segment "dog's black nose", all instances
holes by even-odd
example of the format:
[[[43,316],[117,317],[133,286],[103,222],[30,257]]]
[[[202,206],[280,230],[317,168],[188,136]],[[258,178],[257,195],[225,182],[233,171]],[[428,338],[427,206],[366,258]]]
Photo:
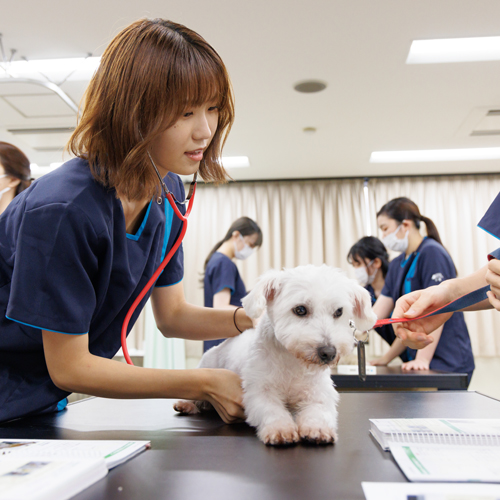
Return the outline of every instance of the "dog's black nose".
[[[336,356],[337,352],[335,347],[333,346],[322,346],[317,349],[318,357],[325,363],[330,363]]]

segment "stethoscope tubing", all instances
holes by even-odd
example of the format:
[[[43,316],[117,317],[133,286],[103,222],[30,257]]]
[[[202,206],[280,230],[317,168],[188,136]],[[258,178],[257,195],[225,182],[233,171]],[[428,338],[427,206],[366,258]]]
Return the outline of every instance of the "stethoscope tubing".
[[[176,215],[182,222],[181,232],[177,240],[160,265],[132,304],[123,322],[121,332],[121,342],[123,355],[127,363],[133,366],[133,363],[129,355],[128,348],[126,343],[128,326],[131,318],[137,307],[154,284],[181,244],[187,229],[187,222],[193,205],[196,188],[196,184],[194,184],[193,189],[185,215],[182,214],[178,208],[170,192],[168,190],[165,194],[170,204]]]

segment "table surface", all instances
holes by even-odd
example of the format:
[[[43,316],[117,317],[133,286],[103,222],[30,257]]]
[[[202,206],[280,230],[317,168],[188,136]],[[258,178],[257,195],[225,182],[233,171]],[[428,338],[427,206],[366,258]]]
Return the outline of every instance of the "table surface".
[[[427,370],[403,372],[400,366],[376,366],[377,373],[373,375],[367,375],[367,380],[364,382],[360,380],[358,375],[337,374],[336,368],[332,369],[332,378],[338,390],[360,389],[371,390],[404,389],[415,389],[430,388],[444,390],[467,390],[467,373],[454,373],[436,370]]]
[[[151,499],[180,500],[243,500],[364,499],[361,481],[407,481],[388,452],[383,452],[369,433],[369,418],[435,417],[452,418],[500,418],[500,402],[477,393],[464,391],[441,391],[437,392],[366,392],[344,393],[340,395],[338,441],[335,445],[319,446],[301,444],[286,448],[267,447],[256,438],[254,430],[245,424],[225,425],[216,414],[197,416],[179,416],[172,410],[172,400],[116,400],[93,398],[75,403],[59,414],[35,417],[0,425],[0,438],[57,439],[107,439],[150,440],[153,448],[113,470],[104,478],[74,498],[78,500],[118,499],[123,500]]]

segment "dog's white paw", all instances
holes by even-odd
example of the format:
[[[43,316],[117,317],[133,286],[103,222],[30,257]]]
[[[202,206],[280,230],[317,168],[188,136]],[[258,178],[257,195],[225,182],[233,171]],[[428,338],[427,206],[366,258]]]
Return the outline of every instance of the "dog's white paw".
[[[258,438],[267,445],[278,446],[292,445],[300,441],[297,425],[286,422],[284,423],[276,422],[271,425],[267,425],[258,431]]]
[[[327,427],[318,427],[305,425],[299,426],[299,434],[301,439],[308,442],[316,444],[332,444],[338,440],[336,432],[332,429]]]
[[[182,400],[180,400],[173,404],[173,409],[182,414],[189,414],[191,415],[198,414],[200,411],[197,405],[192,401]]]

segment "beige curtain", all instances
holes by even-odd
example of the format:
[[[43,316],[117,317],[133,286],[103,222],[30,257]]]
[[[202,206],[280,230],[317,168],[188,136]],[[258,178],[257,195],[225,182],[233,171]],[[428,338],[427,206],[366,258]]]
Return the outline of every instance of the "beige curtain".
[[[417,177],[405,178],[373,178],[368,183],[369,207],[365,206],[363,179],[233,183],[223,186],[199,185],[184,244],[185,258],[184,287],[187,301],[203,306],[203,290],[200,282],[205,259],[215,243],[221,240],[232,222],[243,214],[256,220],[262,229],[264,238],[262,248],[244,262],[236,262],[248,290],[252,288],[258,276],[270,268],[291,267],[307,263],[320,264],[324,263],[342,268],[353,278],[352,268],[346,263],[346,255],[353,243],[368,233],[366,214],[369,208],[371,233],[378,236],[375,213],[382,205],[394,197],[407,196],[417,203],[423,215],[429,217],[436,223],[444,244],[454,260],[460,276],[465,276],[485,265],[487,252],[500,246],[496,239],[475,226],[500,190],[500,175],[476,176]],[[479,313],[466,313],[475,356],[500,356],[500,315],[492,310]],[[187,367],[194,366],[201,355],[201,342],[186,342]],[[372,356],[379,356],[388,348],[377,335],[371,335],[368,353]],[[132,342],[139,348],[141,342],[138,334]]]
[[[391,178],[372,179],[369,183],[370,210],[374,228],[376,223],[375,214],[386,202],[396,197],[406,196],[415,202],[424,216],[431,218],[437,227],[444,245],[452,257],[457,268],[459,275],[464,277],[487,264],[487,253],[500,246],[500,242],[495,238],[476,226],[479,221],[500,190],[500,175],[478,175],[476,176],[453,176],[431,177]],[[500,315],[495,310],[470,313],[465,314],[471,338],[474,354],[478,356],[500,356]]]
[[[325,263],[351,271],[346,261],[346,255],[352,244],[364,234],[364,210],[363,182],[359,180],[328,180],[323,181],[250,182],[229,184],[224,186],[200,185],[197,190],[195,204],[190,218],[184,246],[185,256],[185,268],[184,287],[187,301],[203,306],[203,290],[199,281],[202,275],[204,261],[214,245],[222,239],[233,221],[242,216],[247,216],[257,221],[263,232],[263,246],[247,260],[237,264],[247,289],[251,289],[259,275],[271,268],[291,267],[310,263],[318,265]],[[201,343],[187,342],[187,357],[195,359],[201,355]]]

